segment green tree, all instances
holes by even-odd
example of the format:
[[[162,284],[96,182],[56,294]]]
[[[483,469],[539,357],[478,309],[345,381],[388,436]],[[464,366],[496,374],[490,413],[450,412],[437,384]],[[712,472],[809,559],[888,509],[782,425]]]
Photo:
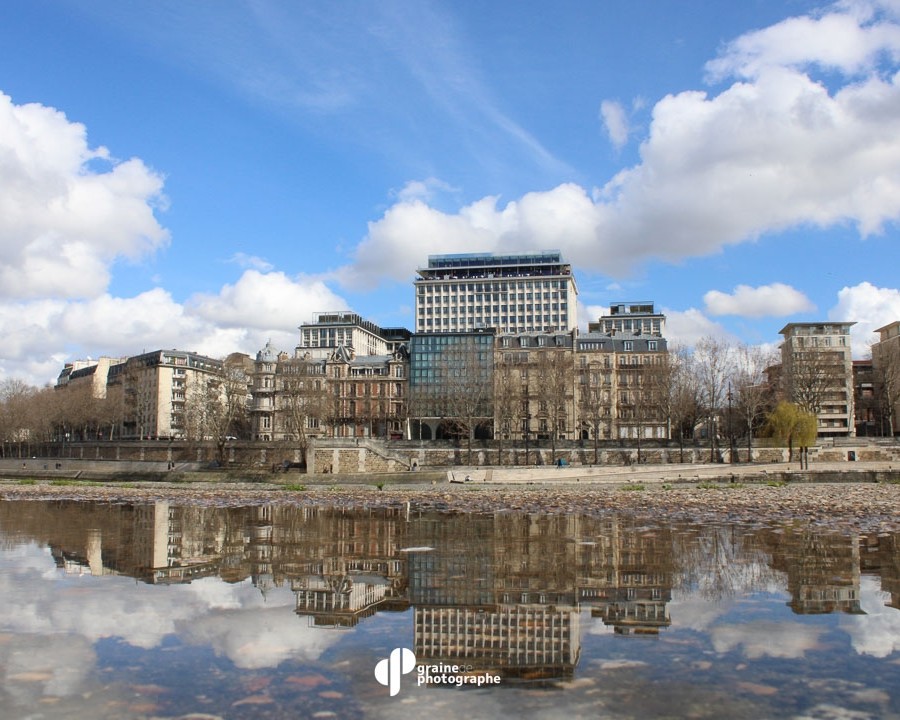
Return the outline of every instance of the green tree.
[[[817,435],[817,422],[816,415],[803,409],[796,404],[782,401],[776,407],[768,416],[767,428],[769,436],[775,439],[779,444],[787,446],[789,450],[789,460],[793,460],[793,447],[796,445],[802,449],[814,443]]]

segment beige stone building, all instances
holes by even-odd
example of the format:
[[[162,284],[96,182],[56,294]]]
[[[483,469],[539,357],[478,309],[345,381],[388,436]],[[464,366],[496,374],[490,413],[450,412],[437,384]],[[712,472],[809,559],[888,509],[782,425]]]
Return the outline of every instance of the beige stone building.
[[[812,323],[789,323],[779,332],[785,338],[781,346],[782,380],[785,396],[805,410],[818,416],[818,437],[855,437],[853,397],[853,383],[850,330],[854,322],[816,322]]]
[[[879,337],[878,341],[872,345],[872,370],[873,388],[880,416],[884,422],[883,433],[895,436],[900,429],[898,421],[900,410],[900,321],[895,321],[875,330]]]
[[[173,350],[157,350],[129,358],[126,362],[111,366],[108,377],[108,391],[120,405],[120,437],[127,439],[183,439],[189,435],[191,404],[192,397],[206,394],[211,387],[222,388],[223,362],[192,352]]]

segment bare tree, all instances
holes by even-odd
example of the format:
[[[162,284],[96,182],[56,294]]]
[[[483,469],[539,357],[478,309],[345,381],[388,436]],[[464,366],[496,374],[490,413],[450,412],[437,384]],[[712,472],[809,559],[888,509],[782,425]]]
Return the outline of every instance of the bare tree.
[[[752,462],[753,435],[764,424],[766,412],[774,408],[775,398],[774,389],[767,384],[766,369],[778,361],[773,351],[760,346],[739,345],[734,351],[734,366],[729,388],[734,404],[734,408],[740,415],[747,442],[747,461]],[[730,427],[729,437],[734,436],[734,428]]]
[[[872,346],[872,355],[876,402],[883,425],[886,419],[888,425],[887,434],[892,437],[895,433],[895,414],[900,401],[900,345],[893,343],[889,345],[885,343],[879,343]]]
[[[279,362],[276,368],[277,402],[278,421],[285,435],[294,437],[300,444],[304,451],[308,445],[309,430],[316,428],[329,416],[334,402],[326,387],[323,362],[304,357],[285,359]]]
[[[587,428],[593,440],[593,446],[594,464],[599,463],[599,439],[604,430],[608,428],[610,408],[610,387],[607,379],[611,373],[608,367],[604,368],[598,363],[587,363],[579,369],[580,375],[580,392],[578,396],[578,410],[582,426]],[[605,356],[607,363],[609,358]]]
[[[503,443],[505,438],[512,439],[518,430],[520,423],[523,394],[523,390],[520,369],[520,359],[521,353],[504,353],[500,357],[494,373],[494,401],[495,437],[498,442],[498,464],[502,465]]]
[[[694,350],[694,368],[702,401],[708,414],[708,424],[710,440],[710,461],[715,462],[718,458],[718,431],[717,424],[726,395],[727,380],[731,372],[733,353],[732,347],[724,340],[708,336],[698,341]]]
[[[817,415],[822,411],[824,404],[837,387],[841,386],[844,373],[844,356],[840,350],[828,350],[821,348],[812,348],[796,352],[791,360],[789,372],[785,374],[786,392],[789,399],[807,412]]]
[[[7,458],[13,454],[22,457],[23,443],[27,441],[31,430],[30,423],[30,408],[37,393],[37,389],[18,379],[7,379],[0,383],[0,436],[2,455]]]
[[[547,430],[550,436],[552,456],[556,455],[556,439],[568,429],[567,419],[574,400],[574,354],[571,347],[553,347],[538,351],[535,366],[537,385],[537,396],[541,418],[546,421]]]
[[[476,337],[463,336],[444,350],[440,356],[438,370],[441,376],[442,404],[447,418],[467,440],[468,457],[471,464],[472,442],[478,428],[488,423],[493,416],[493,371],[492,350],[479,344]]]

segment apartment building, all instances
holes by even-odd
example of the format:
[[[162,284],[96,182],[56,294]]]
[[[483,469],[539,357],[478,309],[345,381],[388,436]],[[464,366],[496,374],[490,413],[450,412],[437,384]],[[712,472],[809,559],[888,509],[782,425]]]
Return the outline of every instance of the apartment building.
[[[850,339],[850,329],[855,322],[812,322],[808,323],[789,323],[779,332],[784,338],[781,348],[783,389],[787,398],[805,410],[818,416],[818,437],[855,437],[853,397],[854,393]]]
[[[205,393],[212,386],[221,387],[223,365],[221,361],[191,352],[175,350],[157,350],[128,358],[126,362],[110,366],[108,378],[108,391],[120,404],[121,427],[120,436],[125,439],[141,439],[184,438],[189,435],[188,400],[193,393]]]
[[[252,436],[261,441],[282,440],[305,441],[312,437],[404,437],[406,432],[409,331],[401,328],[383,329],[352,312],[317,313],[313,322],[301,326],[301,339],[292,356],[278,351],[269,343],[257,353],[251,385],[250,420]]]
[[[882,433],[888,435],[894,435],[900,432],[898,420],[900,411],[900,321],[895,321],[875,330],[879,337],[878,341],[872,345],[872,389],[880,417],[883,422]]]
[[[331,354],[335,348],[340,346],[352,348],[357,355],[386,355],[395,351],[402,345],[407,344],[411,333],[404,328],[382,328],[352,311],[331,311],[314,314],[312,322],[301,324],[300,329],[300,342],[297,349],[309,353],[311,357],[324,358]]]
[[[429,255],[427,267],[416,270],[419,276],[414,282],[415,294],[415,333],[466,332],[490,328],[507,333],[542,332],[574,329],[577,325],[577,289],[571,266],[563,261],[558,250],[510,255],[474,254]]]

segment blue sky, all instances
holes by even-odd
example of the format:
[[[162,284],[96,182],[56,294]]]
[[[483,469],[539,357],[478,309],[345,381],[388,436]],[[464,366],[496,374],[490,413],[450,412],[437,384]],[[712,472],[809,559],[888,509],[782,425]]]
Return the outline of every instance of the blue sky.
[[[741,342],[776,344],[787,321],[854,320],[854,349],[861,357],[874,328],[900,318],[897,274],[900,183],[900,0],[848,0],[833,4],[791,0],[667,0],[541,3],[409,2],[36,2],[0,3],[0,336],[0,377],[46,383],[67,360],[175,347],[221,356],[235,350],[253,354],[269,339],[288,351],[298,342],[297,327],[316,311],[350,308],[385,326],[412,326],[412,280],[429,253],[560,249],[577,270],[583,326],[612,301],[652,300],[669,315],[669,337],[688,344],[709,333]]]

